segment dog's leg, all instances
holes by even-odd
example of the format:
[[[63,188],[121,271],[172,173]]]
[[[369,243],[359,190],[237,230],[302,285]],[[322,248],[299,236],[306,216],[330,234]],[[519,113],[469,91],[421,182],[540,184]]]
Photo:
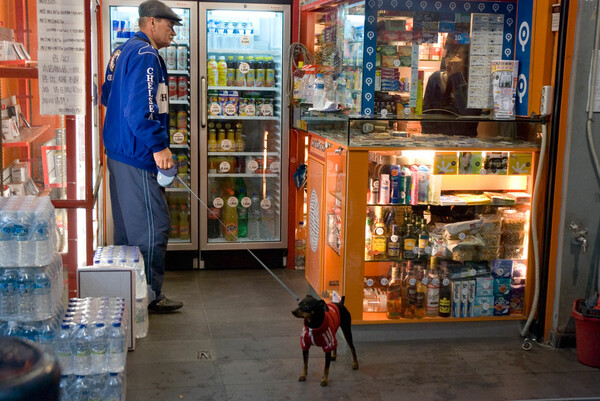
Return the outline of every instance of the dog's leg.
[[[342,315],[340,327],[341,327],[344,337],[350,348],[352,354],[353,360],[352,369],[357,371],[358,367],[358,363],[351,330],[351,317],[349,312],[345,308],[340,310],[340,314]]]
[[[302,382],[306,380],[307,375],[308,359],[309,355],[309,351],[308,350],[304,351],[304,349],[302,353],[303,357],[303,370],[302,374],[299,378],[299,382],[300,380]]]
[[[326,352],[325,356],[326,356],[325,362],[325,366],[323,376],[321,382],[321,386],[327,386],[328,384],[328,376],[331,359],[331,352]]]

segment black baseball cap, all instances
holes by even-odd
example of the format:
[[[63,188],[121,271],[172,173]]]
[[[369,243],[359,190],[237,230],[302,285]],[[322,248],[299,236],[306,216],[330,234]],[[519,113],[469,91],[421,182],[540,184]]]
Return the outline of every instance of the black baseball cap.
[[[150,17],[167,19],[175,22],[176,25],[182,25],[182,19],[166,5],[158,0],[147,0],[140,4],[138,9],[139,17]]]

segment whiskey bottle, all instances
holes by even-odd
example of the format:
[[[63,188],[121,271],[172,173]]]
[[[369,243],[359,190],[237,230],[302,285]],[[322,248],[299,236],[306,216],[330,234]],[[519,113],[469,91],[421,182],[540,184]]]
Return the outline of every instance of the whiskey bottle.
[[[448,270],[444,269],[441,280],[439,292],[439,317],[449,317],[451,312],[451,287],[449,275]]]
[[[411,262],[407,262],[407,271],[405,280],[406,292],[405,300],[406,300],[404,311],[404,318],[415,318],[415,313],[417,297],[417,280],[415,272],[414,266],[411,265]]]
[[[392,224],[389,229],[389,234],[387,242],[387,254],[388,258],[393,259],[398,259],[400,256],[401,243],[402,239],[399,232],[399,228],[397,224]]]
[[[389,319],[398,319],[401,317],[402,295],[402,284],[400,276],[400,270],[397,263],[393,263],[391,266],[391,274],[390,280],[388,284],[387,291],[387,305],[386,314]]]
[[[416,290],[417,292],[416,296],[415,317],[418,318],[422,318],[426,316],[426,304],[427,288],[429,280],[428,274],[426,270],[421,266],[419,265],[417,275],[417,286]]]
[[[375,210],[375,214],[376,216],[373,225],[371,233],[371,244],[373,259],[376,260],[381,260],[386,258],[387,254],[386,252],[387,248],[387,231],[384,223],[381,217],[382,213],[382,208],[378,206]]]
[[[403,238],[403,258],[408,260],[412,260],[417,257],[417,253],[415,251],[418,245],[417,244],[418,239],[413,229],[413,225],[409,223],[406,227],[406,232]]]

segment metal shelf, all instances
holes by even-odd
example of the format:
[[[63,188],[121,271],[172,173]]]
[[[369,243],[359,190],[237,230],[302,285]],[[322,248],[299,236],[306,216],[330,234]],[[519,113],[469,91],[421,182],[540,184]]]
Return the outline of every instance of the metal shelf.
[[[256,120],[275,121],[279,121],[281,117],[276,117],[254,116],[208,116],[209,121],[210,120]]]

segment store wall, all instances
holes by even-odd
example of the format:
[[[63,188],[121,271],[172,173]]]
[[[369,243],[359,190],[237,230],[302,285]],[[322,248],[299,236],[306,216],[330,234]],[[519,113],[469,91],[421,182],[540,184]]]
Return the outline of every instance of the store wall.
[[[556,265],[549,268],[557,270],[554,285],[549,290],[554,297],[553,304],[547,306],[553,309],[550,342],[559,347],[565,339],[572,337],[574,330],[574,322],[571,316],[572,303],[577,299],[588,297],[598,291],[598,273],[600,261],[600,180],[594,168],[589,146],[586,136],[587,111],[587,97],[590,79],[591,61],[597,12],[597,1],[573,0],[577,7],[577,14],[569,16],[570,22],[575,23],[575,39],[572,50],[572,66],[568,72],[570,78],[563,87],[568,91],[568,102],[563,101],[562,114],[561,119],[566,119],[566,130],[563,135],[552,135],[553,140],[564,140],[558,162],[563,165],[562,171],[557,171],[557,179],[563,186],[556,186],[561,200],[554,205],[560,205],[560,219],[554,223],[557,234]],[[586,253],[573,239],[572,229],[568,226],[572,221],[588,229],[587,240],[588,245]],[[595,148],[600,150],[600,116],[595,112],[595,120],[592,125]]]

